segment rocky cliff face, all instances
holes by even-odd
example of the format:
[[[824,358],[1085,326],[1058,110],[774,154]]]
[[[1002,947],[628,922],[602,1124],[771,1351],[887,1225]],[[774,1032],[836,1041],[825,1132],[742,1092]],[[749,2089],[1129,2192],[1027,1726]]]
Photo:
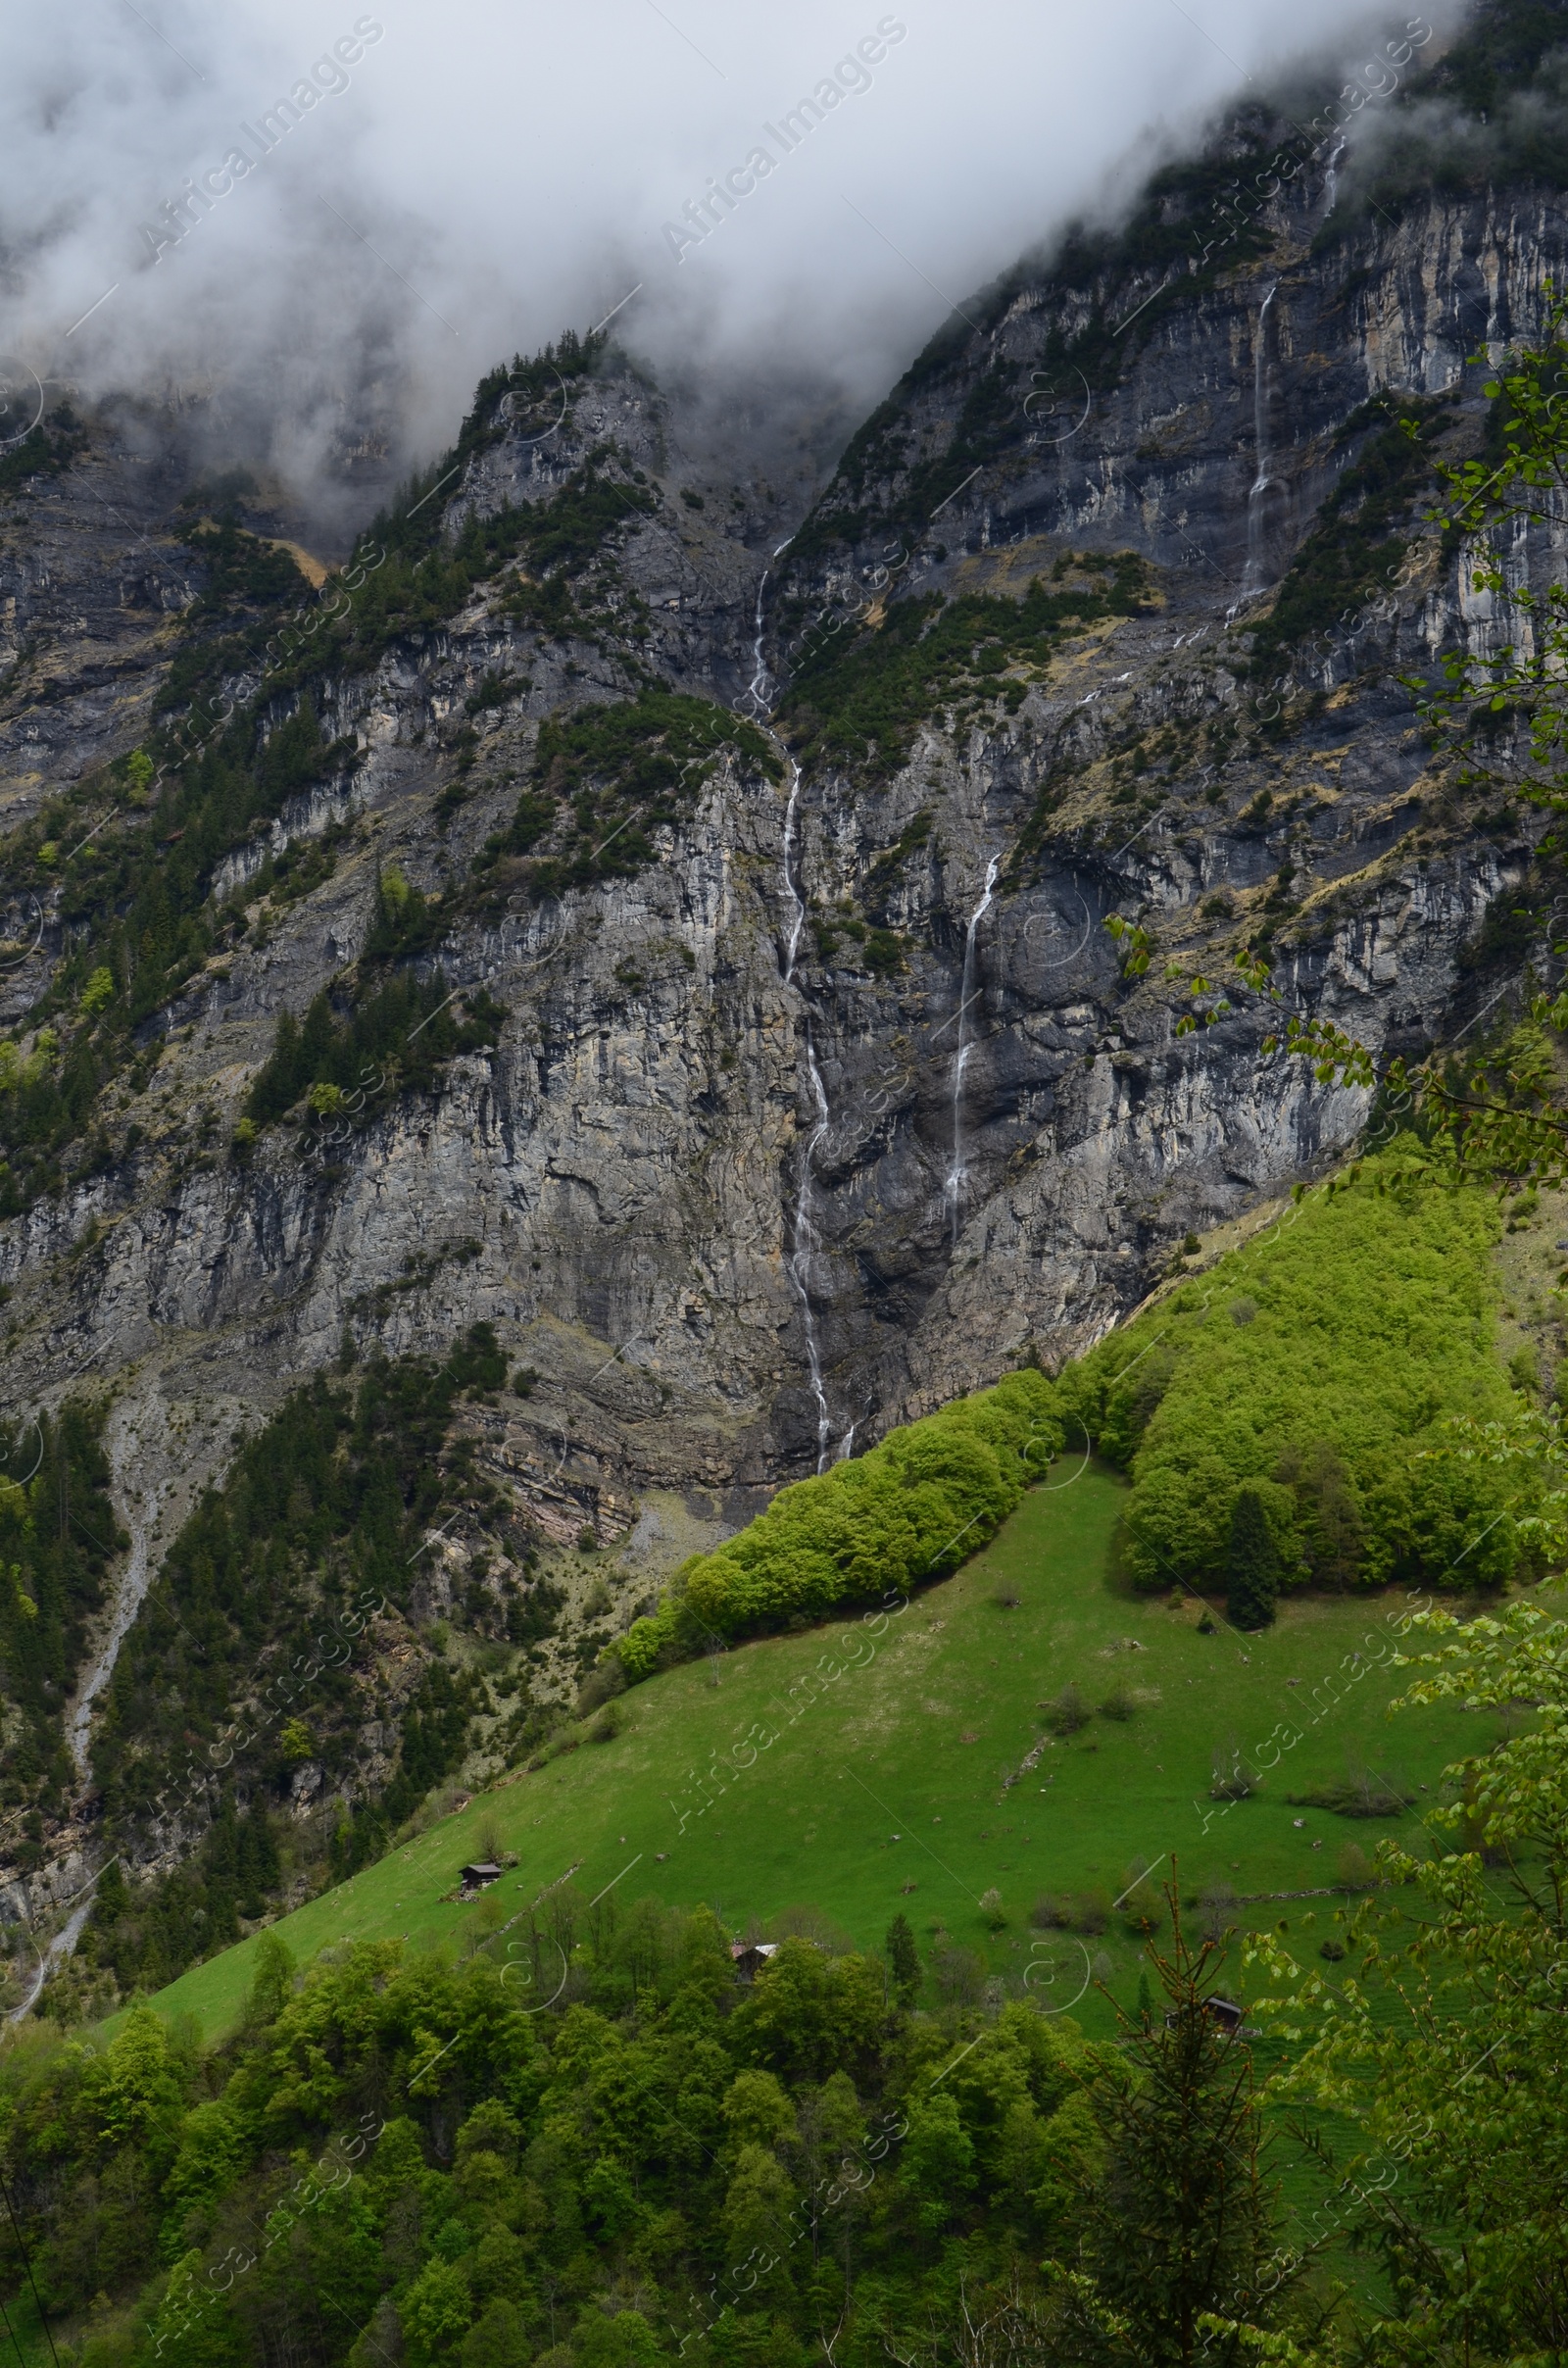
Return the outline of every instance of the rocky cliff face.
[[[718,476],[669,400],[613,352],[552,430],[506,428],[439,494],[448,526],[547,498],[607,445],[660,491],[657,512],[629,518],[599,628],[551,637],[519,620],[501,576],[359,675],[317,684],[323,728],[360,754],[220,861],[220,896],[312,840],[331,857],[306,894],[257,896],[246,934],[141,1031],[164,1046],[149,1082],[105,1090],[105,1154],[0,1230],[9,1406],[22,1415],[90,1381],[111,1384],[110,1445],[131,1551],[118,1619],[156,1574],[159,1543],[250,1422],[342,1347],[437,1348],[477,1317],[540,1376],[528,1402],[477,1417],[484,1468],[553,1539],[632,1537],[659,1567],[658,1493],[713,1528],[743,1518],[764,1492],[1033,1354],[1053,1361],[1081,1349],[1150,1292],[1183,1240],[1340,1155],[1364,1123],[1366,1101],[1261,1048],[1279,1006],[1238,990],[1213,1022],[1178,1035],[1194,971],[1223,979],[1242,940],[1270,944],[1286,1002],[1328,1012],[1377,1048],[1426,1043],[1466,1024],[1522,967],[1523,944],[1489,969],[1485,916],[1529,871],[1529,836],[1505,814],[1479,833],[1452,808],[1396,676],[1463,637],[1483,649],[1508,630],[1423,532],[1383,607],[1252,666],[1273,590],[1385,418],[1360,414],[1372,396],[1455,397],[1442,433],[1474,442],[1484,406],[1465,355],[1531,325],[1565,244],[1561,207],[1525,192],[1417,205],[1338,237],[1322,180],[1276,201],[1251,260],[1163,295],[1121,255],[1076,274],[1021,270],[894,390],[808,518],[752,475]],[[0,711],[6,826],[140,738],[204,570],[175,530],[187,478],[177,421],[122,411],[90,420],[87,451],[15,496],[0,563],[0,599],[16,655]],[[782,760],[776,782],[732,748],[637,871],[553,896],[467,896],[473,861],[512,814],[545,717],[628,695],[649,676],[765,723]],[[380,870],[394,863],[453,916],[416,966],[490,992],[507,1013],[496,1049],[454,1058],[435,1092],[391,1098],[325,1154],[308,1127],[270,1128],[247,1164],[223,1152],[282,1011],[300,1012],[364,948]],[[1094,587],[1119,553],[1139,555],[1138,596],[917,704],[893,761],[815,733],[802,700],[814,650],[875,653],[904,601],[1023,596],[1031,580]],[[69,904],[14,900],[4,992],[17,1030],[72,939]],[[1141,918],[1153,960],[1129,980],[1105,920]],[[948,499],[922,497],[935,466],[976,448],[982,458]]]

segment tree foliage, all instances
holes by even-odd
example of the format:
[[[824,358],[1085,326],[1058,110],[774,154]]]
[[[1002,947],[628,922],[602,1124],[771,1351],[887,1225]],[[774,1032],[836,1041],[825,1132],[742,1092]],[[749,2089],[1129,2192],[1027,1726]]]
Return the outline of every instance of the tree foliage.
[[[1343,1979],[1305,1972],[1277,1939],[1252,1950],[1280,1995],[1259,2004],[1286,2037],[1309,2044],[1275,2079],[1278,2092],[1335,2115],[1343,2140],[1313,2139],[1330,2180],[1321,2206],[1257,2278],[1258,2299],[1346,2232],[1380,2252],[1394,2305],[1375,2331],[1379,2357],[1400,2368],[1441,2361],[1545,2363],[1568,2350],[1568,2132],[1560,2066],[1568,1937],[1568,1633],[1561,1618],[1528,1598],[1469,1622],[1442,1609],[1418,1615],[1411,1627],[1435,1649],[1401,1658],[1413,1679],[1397,1710],[1444,1701],[1462,1704],[1493,1725],[1494,1739],[1449,1771],[1448,1797],[1426,1815],[1431,1850],[1382,1844],[1379,1869],[1392,1891],[1371,1895],[1345,1937],[1361,1970]],[[1349,2330],[1324,2355],[1349,2354]],[[1391,1994],[1403,2000],[1400,2014],[1379,2010]]]
[[[101,1443],[105,1407],[70,1398],[57,1412],[0,1427],[0,1691],[18,1720],[8,1735],[0,1798],[13,1846],[20,1815],[55,1803],[72,1779],[58,1713],[75,1679],[85,1649],[87,1620],[103,1604],[106,1576],[117,1553],[130,1542],[118,1526],[110,1492],[111,1469]],[[25,1871],[43,1855],[30,1836],[19,1851]]]
[[[1231,1506],[1226,1565],[1227,1612],[1233,1624],[1245,1631],[1269,1626],[1274,1621],[1281,1575],[1281,1560],[1267,1505],[1257,1482],[1248,1482],[1237,1491]]]
[[[588,1901],[568,1885],[511,1905],[512,1925],[461,1967],[389,1945],[348,1945],[299,1976],[265,1935],[241,2031],[203,2056],[144,2005],[131,2008],[101,2052],[71,2042],[13,2050],[0,2060],[0,2158],[46,2309],[89,2368],[270,2367],[285,2340],[319,2368],[400,2356],[428,2368],[519,2368],[548,2352],[558,2368],[653,2368],[662,2359],[762,2360],[799,2368],[837,2329],[858,2363],[956,2308],[1038,2307],[1041,2249],[1074,2246],[1095,2147],[1082,2101],[1084,2082],[1122,2070],[1068,2023],[1020,2003],[944,2023],[891,2001],[880,1962],[788,1939],[749,1990],[737,1987],[725,1938],[710,1911]]]
[[[1532,1454],[1501,1461],[1478,1453],[1466,1423],[1513,1423],[1523,1410],[1496,1358],[1493,1329],[1497,1288],[1489,1258],[1500,1228],[1496,1203],[1484,1193],[1406,1189],[1403,1179],[1420,1144],[1364,1161],[1355,1177],[1301,1200],[1252,1247],[1191,1281],[1060,1375],[1054,1402],[1058,1416],[1132,1474],[1126,1549],[1131,1571],[1144,1586],[1226,1585],[1232,1511],[1243,1486],[1257,1491],[1278,1558],[1278,1585],[1376,1586],[1394,1580],[1493,1586],[1540,1558],[1536,1522],[1548,1477],[1538,1436]]]
[[[986,1542],[1063,1445],[1051,1383],[1028,1368],[941,1412],[894,1432],[864,1455],[779,1491],[763,1513],[718,1551],[684,1562],[656,1616],[637,1621],[616,1649],[630,1676],[645,1677],[661,1661],[697,1649],[703,1637],[759,1633],[800,1617],[821,1618],[840,1603],[872,1603],[949,1573]]]

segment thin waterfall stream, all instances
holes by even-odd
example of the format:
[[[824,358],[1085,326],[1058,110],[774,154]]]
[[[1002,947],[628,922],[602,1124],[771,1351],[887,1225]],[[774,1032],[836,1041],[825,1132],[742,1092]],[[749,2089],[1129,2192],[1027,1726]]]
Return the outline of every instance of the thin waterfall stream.
[[[963,1115],[964,1075],[974,1039],[967,1015],[977,993],[974,983],[978,961],[977,941],[980,925],[993,901],[995,886],[1002,859],[1000,853],[989,858],[982,894],[967,923],[957,1017],[958,1040],[956,1053],[953,1091],[953,1158],[944,1195],[951,1208],[952,1237],[956,1249],[959,1237],[963,1189],[967,1175],[964,1148]]]
[[[749,683],[747,695],[753,702],[760,718],[769,713],[768,698],[773,686],[771,674],[766,666],[762,650],[764,630],[763,608],[766,581],[770,572],[770,565],[762,570],[759,585],[754,617],[756,631],[752,646],[754,672]]]
[[[823,1383],[819,1338],[810,1289],[812,1259],[821,1243],[813,1212],[813,1170],[816,1149],[830,1126],[830,1109],[816,1055],[812,1014],[808,1010],[803,1014],[807,1071],[815,1120],[805,1144],[795,1204],[787,1267],[802,1310],[809,1381],[817,1408],[818,1473],[833,1459],[831,1414]],[[783,968],[784,983],[792,984],[808,909],[799,879],[799,808],[802,780],[799,765],[791,758],[791,782],[783,835],[783,876],[792,914]],[[854,1434],[853,1424],[841,1452],[846,1454]]]
[[[834,1418],[822,1378],[822,1343],[811,1294],[812,1265],[823,1241],[814,1210],[814,1170],[818,1146],[832,1121],[817,1053],[817,1031],[809,1008],[800,1016],[806,1041],[806,1078],[812,1108],[812,1125],[801,1152],[801,1175],[789,1230],[789,1252],[784,1262],[801,1307],[801,1327],[806,1335],[806,1372],[817,1409],[817,1469],[820,1473],[847,1456],[856,1441],[857,1420],[834,1448]],[[755,667],[746,690],[759,721],[789,767],[789,801],[784,809],[784,897],[789,904],[789,933],[784,941],[784,986],[794,985],[806,921],[806,888],[801,887],[801,768],[767,721],[772,681],[762,650],[762,602],[773,566],[767,566],[758,586],[751,656]],[[789,549],[789,542],[780,542],[774,560]]]
[[[1254,344],[1254,418],[1255,469],[1248,505],[1248,557],[1242,588],[1243,597],[1250,597],[1265,589],[1269,580],[1266,501],[1276,482],[1270,472],[1268,419],[1269,370],[1267,352],[1268,318],[1279,284],[1271,283],[1259,308]]]
[[[802,1012],[807,1077],[813,1118],[803,1148],[786,1265],[801,1310],[809,1383],[816,1409],[818,1473],[850,1454],[858,1424],[853,1422],[834,1450],[831,1411],[823,1380],[820,1337],[811,1291],[813,1261],[822,1244],[815,1214],[814,1163],[816,1153],[831,1124],[830,1109],[816,1052],[813,1015],[808,1008]],[[800,765],[771,734],[790,768],[790,785],[783,829],[782,869],[789,919],[781,972],[786,985],[793,984],[808,914],[808,905],[800,877],[801,850],[800,815],[802,777]],[[763,569],[755,607],[754,670],[747,692],[765,730],[773,682],[763,655],[765,583],[770,569]]]
[[[81,1933],[96,1903],[94,1883],[89,1883],[86,1896],[73,1910],[65,1925],[39,1949],[33,1945],[33,1952],[37,1960],[36,1973],[26,1994],[19,2004],[5,2017],[10,2024],[20,2024],[28,2014],[56,1967],[72,1956]]]
[[[1338,166],[1347,149],[1348,142],[1342,138],[1333,147],[1326,164],[1324,187],[1324,220],[1334,212],[1337,201]]]

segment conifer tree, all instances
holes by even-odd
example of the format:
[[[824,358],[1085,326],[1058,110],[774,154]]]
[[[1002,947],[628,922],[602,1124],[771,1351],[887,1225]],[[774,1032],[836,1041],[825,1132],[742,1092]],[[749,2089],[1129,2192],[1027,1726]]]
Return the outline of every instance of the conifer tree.
[[[905,1914],[901,1911],[895,1915],[886,1935],[885,1949],[892,1989],[903,2003],[912,2005],[918,1997],[921,1985],[921,1968],[913,1934]]]
[[[1250,1484],[1239,1489],[1232,1510],[1227,1558],[1227,1614],[1235,1626],[1250,1630],[1264,1628],[1274,1622],[1281,1572],[1280,1558],[1261,1491]]]
[[[1174,1931],[1168,1955],[1151,1945],[1147,1960],[1165,1998],[1165,2011],[1121,2018],[1121,2063],[1094,2082],[1089,2097],[1103,2148],[1103,2167],[1089,2195],[1081,2273],[1057,2273],[1064,2314],[1090,2350],[1150,2368],[1226,2368],[1233,2340],[1200,2324],[1206,2316],[1245,2320],[1254,2299],[1257,2269],[1267,2250],[1270,2211],[1259,2166],[1259,2130],[1250,2047],[1210,2009],[1224,1949],[1209,1942],[1193,1951],[1182,1929],[1179,1891],[1173,1879],[1167,1893]],[[1072,2331],[1064,2325],[1064,2356],[1076,2356]]]

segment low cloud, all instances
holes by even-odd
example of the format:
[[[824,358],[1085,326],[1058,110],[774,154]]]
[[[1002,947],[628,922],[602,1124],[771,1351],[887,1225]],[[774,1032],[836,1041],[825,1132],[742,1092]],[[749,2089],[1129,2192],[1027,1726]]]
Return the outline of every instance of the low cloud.
[[[8,302],[0,344],[48,381],[204,399],[221,437],[302,486],[330,484],[355,442],[402,464],[449,439],[478,376],[498,359],[610,316],[660,365],[760,387],[811,385],[853,411],[875,399],[955,302],[1083,208],[1108,209],[1159,154],[1192,140],[1222,99],[1309,55],[1348,71],[1403,24],[1335,0],[1137,0],[1069,12],[1005,0],[880,12],[806,0],[787,13],[708,0],[603,0],[586,14],[474,0],[439,11],[404,0],[353,17],[299,0],[233,0],[220,16],[183,1],[78,0],[72,12],[37,11],[9,29],[0,103],[0,262]]]

